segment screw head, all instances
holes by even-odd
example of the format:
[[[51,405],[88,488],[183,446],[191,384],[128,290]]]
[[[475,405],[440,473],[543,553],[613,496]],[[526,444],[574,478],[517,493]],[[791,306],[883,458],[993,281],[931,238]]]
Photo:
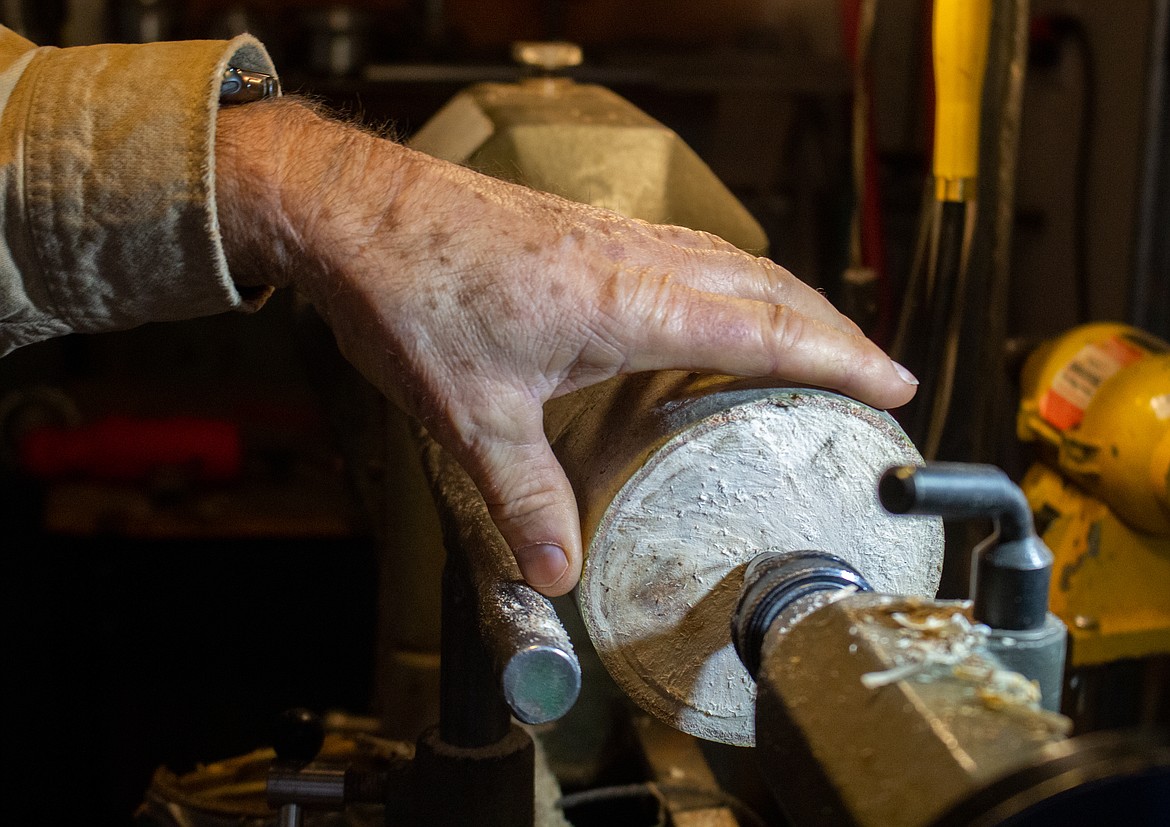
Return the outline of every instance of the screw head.
[[[1100,628],[1098,619],[1090,615],[1076,615],[1073,621],[1074,628],[1084,631],[1096,631]]]

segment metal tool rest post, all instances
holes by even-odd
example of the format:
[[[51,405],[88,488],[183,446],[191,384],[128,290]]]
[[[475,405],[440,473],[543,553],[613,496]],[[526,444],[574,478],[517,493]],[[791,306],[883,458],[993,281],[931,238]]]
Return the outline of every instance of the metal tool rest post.
[[[440,512],[447,556],[442,583],[442,612],[439,723],[418,737],[413,762],[371,775],[314,761],[324,738],[319,721],[307,714],[293,715],[268,775],[268,804],[279,810],[281,827],[300,827],[306,809],[339,810],[358,802],[385,803],[387,824],[463,827],[532,827],[535,813],[535,747],[529,734],[511,720],[538,725],[556,720],[572,709],[581,688],[580,664],[551,603],[524,582],[506,543],[496,530],[481,496],[461,468],[425,436],[422,443],[424,465]]]
[[[534,824],[534,746],[530,736],[510,719],[532,724],[552,722],[571,710],[582,686],[580,666],[569,639],[550,602],[523,582],[510,550],[493,524],[483,499],[463,470],[430,440],[424,440],[423,463],[440,512],[447,556],[443,579],[439,725],[420,736],[413,768],[413,815],[429,824],[516,827]]]

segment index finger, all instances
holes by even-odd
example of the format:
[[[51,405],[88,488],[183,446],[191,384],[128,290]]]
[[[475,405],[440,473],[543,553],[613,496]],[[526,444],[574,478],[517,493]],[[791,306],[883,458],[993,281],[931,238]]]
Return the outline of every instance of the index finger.
[[[725,373],[738,376],[771,377],[834,389],[882,409],[906,404],[913,396],[918,382],[871,341],[858,334],[849,333],[790,306],[714,294],[675,284],[664,285],[650,309],[640,321],[632,320],[627,330],[609,330],[607,340],[622,343],[625,362],[621,372],[674,369]]]
[[[807,316],[850,334],[861,335],[862,331],[853,321],[836,309],[821,292],[811,287],[785,268],[766,258],[749,256],[738,250],[692,248],[681,252],[671,264],[671,276],[677,283],[702,291],[790,307]]]

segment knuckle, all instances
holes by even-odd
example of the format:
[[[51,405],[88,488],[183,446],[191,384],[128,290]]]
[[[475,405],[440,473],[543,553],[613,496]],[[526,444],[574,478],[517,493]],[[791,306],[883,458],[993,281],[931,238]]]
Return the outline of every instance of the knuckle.
[[[669,304],[672,287],[672,278],[669,273],[655,272],[648,268],[616,268],[603,281],[599,290],[597,306],[598,319],[604,322],[603,328],[613,333],[628,330],[632,332],[638,325],[648,322],[652,323],[660,317]]]
[[[763,272],[779,302],[788,303],[799,292],[815,292],[790,271],[766,257],[760,257],[755,260]]]
[[[806,319],[786,304],[771,304],[767,320],[768,332],[776,347],[783,351],[795,348],[803,341],[806,331]]]
[[[522,523],[554,506],[558,501],[557,493],[533,479],[520,477],[504,491],[500,491],[490,501],[485,497],[489,512],[496,523]]]
[[[519,457],[514,461],[493,470],[481,485],[481,492],[493,521],[502,528],[508,526],[519,529],[526,525],[548,521],[546,515],[557,510],[562,500],[560,488],[551,478],[551,472],[541,463],[530,462]]]
[[[713,250],[726,250],[731,245],[720,237],[710,232],[702,230],[695,230],[695,238],[706,246]]]

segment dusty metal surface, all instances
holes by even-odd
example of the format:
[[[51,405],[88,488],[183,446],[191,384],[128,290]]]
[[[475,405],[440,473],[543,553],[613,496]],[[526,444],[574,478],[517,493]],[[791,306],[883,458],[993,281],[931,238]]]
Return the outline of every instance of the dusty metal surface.
[[[759,682],[760,764],[781,803],[800,824],[916,827],[929,824],[943,811],[1001,775],[1027,764],[1047,745],[1063,740],[1071,722],[1039,708],[1039,689],[1016,673],[1004,670],[986,649],[987,628],[970,622],[970,604],[856,593],[827,605],[785,632],[777,629],[765,639]]]
[[[829,551],[856,566],[878,591],[933,595],[941,569],[942,533],[939,520],[893,518],[880,507],[875,494],[877,477],[890,465],[921,461],[908,439],[889,417],[852,400],[818,390],[765,388],[728,379],[666,373],[621,379],[550,407],[546,422],[554,447],[578,493],[588,556],[577,598],[588,632],[610,674],[635,702],[656,716],[689,734],[730,744],[754,743],[754,684],[733,650],[729,627],[747,562],[761,552],[813,549]]]
[[[760,225],[693,150],[674,133],[613,92],[593,84],[577,84],[566,78],[535,78],[516,84],[486,83],[469,87],[450,101],[411,140],[412,147],[445,160],[460,163],[490,175],[523,184],[579,202],[611,209],[631,217],[711,232],[750,252],[764,254],[769,243]]]
[[[580,690],[580,666],[571,642],[550,601],[524,583],[511,551],[493,524],[480,494],[462,469],[434,443],[426,443],[423,465],[431,481],[444,523],[449,557],[466,566],[478,629],[491,660],[503,697],[515,716],[524,723],[545,723],[559,718],[571,708]]]

